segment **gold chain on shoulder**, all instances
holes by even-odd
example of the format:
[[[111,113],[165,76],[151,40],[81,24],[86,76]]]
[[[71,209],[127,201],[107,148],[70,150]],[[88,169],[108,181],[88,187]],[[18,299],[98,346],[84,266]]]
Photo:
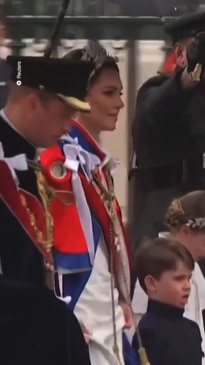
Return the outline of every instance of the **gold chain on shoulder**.
[[[39,230],[37,226],[37,222],[33,212],[29,210],[26,199],[23,195],[20,196],[22,204],[26,208],[30,221],[31,225],[33,226],[36,237],[37,243],[41,246],[44,253],[44,255],[46,251],[46,260],[45,265],[47,273],[46,274],[46,282],[49,288],[53,290],[55,286],[54,281],[53,273],[55,269],[54,267],[53,260],[54,236],[54,225],[53,218],[50,212],[50,203],[52,199],[56,199],[63,205],[67,205],[71,204],[70,197],[74,197],[72,192],[68,191],[63,191],[56,190],[49,186],[47,182],[45,177],[43,168],[41,164],[32,160],[27,160],[29,166],[34,172],[36,176],[37,187],[41,200],[43,207],[45,217],[46,227],[46,237],[43,237],[43,233]],[[60,194],[66,195],[67,198],[61,199]]]
[[[74,195],[72,191],[66,190],[61,190],[55,189],[49,185],[45,178],[43,166],[39,163],[31,160],[28,160],[28,163],[29,167],[33,169],[36,174],[37,178],[37,182],[39,179],[40,184],[42,183],[44,186],[48,201],[50,202],[51,199],[55,199],[59,201],[62,205],[71,205],[74,199]],[[67,196],[67,198],[62,199],[60,198],[60,194],[63,194]],[[39,173],[39,176],[37,176],[37,173]]]
[[[113,351],[120,365],[121,365],[121,361],[120,357],[119,346],[117,341],[116,318],[115,310],[114,295],[115,286],[114,263],[114,246],[115,242],[114,231],[114,225],[116,217],[115,215],[115,211],[114,207],[115,199],[114,191],[111,186],[107,191],[98,175],[98,170],[97,168],[92,171],[92,176],[93,178],[92,183],[95,189],[99,194],[109,216],[111,221],[110,228],[109,236],[110,242],[110,261],[111,283],[111,292],[112,314],[113,336]]]
[[[42,171],[37,171],[35,170],[37,181],[38,190],[41,198],[44,209],[46,221],[46,236],[47,236],[45,244],[45,248],[47,252],[51,252],[52,249],[54,245],[54,224],[53,219],[50,213],[50,200],[47,191],[47,183]]]
[[[35,215],[31,211],[28,206],[27,201],[24,195],[22,194],[20,194],[20,199],[23,206],[24,207],[25,207],[27,213],[30,220],[30,223],[34,230],[34,232],[36,236],[36,240],[38,244],[42,246],[43,251],[44,251],[47,246],[47,242],[44,238],[42,231],[38,228],[37,223],[37,221]],[[49,271],[53,271],[54,269],[54,267],[52,261],[52,257],[50,254],[50,250],[48,249],[46,249],[48,256],[50,256],[50,259],[45,262],[46,269]],[[43,252],[41,253],[43,254]]]
[[[33,161],[28,160],[28,165],[34,170],[36,177],[38,191],[40,195],[44,211],[46,222],[46,239],[42,243],[47,253],[51,253],[52,250],[54,245],[54,226],[53,219],[50,213],[50,198],[47,181],[46,180],[41,165]]]
[[[112,306],[113,328],[113,335],[114,339],[113,350],[120,364],[121,364],[120,356],[119,351],[119,347],[117,342],[116,323],[115,309],[114,300],[115,278],[114,260],[115,240],[115,233],[116,211],[116,201],[111,173],[108,169],[104,169],[103,173],[107,176],[107,183],[108,189],[106,189],[101,180],[98,173],[98,169],[97,168],[92,171],[93,182],[92,180],[93,186],[100,196],[106,210],[111,221],[110,228],[110,259],[111,281],[111,294]],[[131,300],[127,283],[125,271],[122,259],[119,252],[119,259],[124,281],[128,303],[133,317],[133,321],[135,325],[135,330],[138,340],[139,347],[138,351],[141,365],[150,365],[147,356],[146,352],[142,344],[140,333],[135,320],[133,311],[131,303]]]
[[[43,170],[43,168],[40,163],[34,161],[28,160],[28,164],[30,168],[32,168],[35,173],[36,177],[38,191],[40,195],[42,203],[44,210],[46,222],[46,240],[42,241],[46,252],[51,253],[54,246],[54,225],[53,218],[50,212],[50,203],[53,198],[57,199],[62,205],[69,205],[70,201],[69,197],[72,195],[73,198],[73,195],[72,193],[68,191],[59,191],[54,189],[50,187],[46,180]],[[58,195],[58,193],[69,195],[68,199],[61,199]],[[33,214],[32,216],[32,221],[33,219]]]
[[[48,185],[44,175],[42,166],[38,163],[30,160],[28,160],[28,164],[30,168],[32,168],[36,176],[37,186],[43,207],[45,217],[46,229],[46,236],[45,238],[42,232],[37,225],[37,220],[35,216],[34,212],[32,212],[28,206],[26,198],[23,194],[20,194],[21,203],[25,208],[29,217],[31,226],[33,227],[36,237],[37,243],[42,247],[42,251],[47,254],[47,258],[48,256],[50,261],[45,263],[46,269],[50,271],[54,271],[52,256],[52,250],[54,246],[54,224],[53,219],[50,213],[50,202],[53,197],[56,197],[54,189],[51,189]],[[62,201],[62,204],[67,204],[67,201]],[[60,197],[58,200],[61,202]]]

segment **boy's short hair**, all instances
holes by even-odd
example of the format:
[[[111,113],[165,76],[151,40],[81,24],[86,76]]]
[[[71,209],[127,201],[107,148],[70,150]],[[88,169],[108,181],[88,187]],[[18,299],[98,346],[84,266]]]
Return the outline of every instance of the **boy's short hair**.
[[[146,275],[150,275],[157,279],[165,272],[171,270],[175,270],[176,266],[178,262],[183,262],[192,272],[194,268],[194,261],[190,253],[184,246],[177,242],[171,239],[163,238],[157,238],[143,243],[139,248],[137,252],[136,259],[136,266],[138,278],[140,284],[142,288],[146,291],[145,280]]]

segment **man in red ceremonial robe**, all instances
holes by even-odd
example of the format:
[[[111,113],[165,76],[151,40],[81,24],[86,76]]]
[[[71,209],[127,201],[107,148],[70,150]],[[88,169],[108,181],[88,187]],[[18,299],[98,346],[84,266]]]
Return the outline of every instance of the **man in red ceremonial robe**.
[[[53,59],[45,59],[41,57],[9,57],[8,62],[12,69],[10,88],[7,104],[0,114],[0,238],[0,262],[1,266],[0,285],[0,326],[1,330],[0,351],[1,363],[5,365],[20,365],[32,364],[53,365],[58,363],[62,365],[84,364],[89,365],[90,362],[87,349],[78,323],[74,315],[67,308],[66,304],[55,296],[53,292],[45,287],[45,263],[52,264],[52,230],[48,232],[43,207],[43,195],[45,186],[38,183],[44,183],[43,175],[37,170],[38,148],[48,147],[55,143],[62,134],[69,129],[69,119],[76,110],[89,111],[89,105],[82,101],[84,96],[89,76],[94,66],[89,62],[69,62],[65,60]]]

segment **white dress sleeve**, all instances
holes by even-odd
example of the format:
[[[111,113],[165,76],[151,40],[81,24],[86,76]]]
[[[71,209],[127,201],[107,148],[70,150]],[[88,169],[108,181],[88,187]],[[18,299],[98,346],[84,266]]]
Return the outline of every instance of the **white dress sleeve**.
[[[141,287],[138,280],[137,279],[136,283],[133,297],[132,306],[135,317],[136,323],[138,323],[141,318],[146,311],[147,310],[148,298],[146,294],[142,288]]]

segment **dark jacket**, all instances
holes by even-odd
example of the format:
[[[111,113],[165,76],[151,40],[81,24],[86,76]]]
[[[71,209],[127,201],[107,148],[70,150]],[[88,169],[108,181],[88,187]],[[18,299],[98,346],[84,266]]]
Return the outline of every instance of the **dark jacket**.
[[[7,277],[18,279],[24,282],[33,284],[44,285],[45,281],[44,272],[45,272],[42,255],[41,255],[31,239],[21,225],[17,218],[11,212],[9,208],[5,203],[3,197],[0,197],[0,214],[1,218],[0,227],[0,235],[1,239],[0,246],[0,256],[3,272]],[[7,123],[0,116],[0,141],[3,146],[5,157],[12,157],[21,154],[26,154],[26,157],[30,159],[34,159],[36,154],[36,148],[27,141],[19,134]],[[35,173],[30,168],[26,171],[16,171],[19,181],[20,187],[24,189],[38,198],[38,192]]]
[[[161,172],[161,176],[165,174],[166,168],[171,166],[177,168],[181,165],[183,171],[180,177],[177,181],[194,184],[198,188],[205,186],[205,181],[203,167],[203,154],[205,151],[205,124],[204,122],[205,108],[204,98],[205,88],[203,84],[199,84],[193,88],[188,90],[182,89],[180,82],[181,74],[183,70],[177,70],[175,73],[167,75],[161,75],[151,78],[140,88],[137,99],[136,108],[136,113],[133,124],[133,137],[135,149],[137,157],[137,164],[139,168],[157,171]],[[173,169],[168,177],[173,180]]]
[[[6,60],[0,58],[0,109],[4,107],[6,103],[8,95],[9,89],[9,83],[12,69],[6,61]]]
[[[133,181],[134,201],[133,205],[134,217],[133,221],[138,223],[134,226],[133,239],[137,246],[143,238],[152,238],[157,236],[159,232],[167,229],[164,223],[166,214],[168,207],[172,200],[192,191],[205,188],[205,170],[203,166],[203,155],[205,151],[205,86],[201,83],[188,90],[182,89],[180,81],[181,74],[183,70],[179,69],[173,73],[155,76],[143,84],[138,93],[136,105],[136,111],[133,123],[133,138],[137,161],[136,177]]]
[[[180,365],[184,364],[189,365],[201,365],[203,355],[201,347],[201,338],[200,331],[196,323],[183,317],[184,310],[180,308],[160,302],[149,300],[147,312],[142,318],[139,323],[139,329],[141,336],[143,345],[145,348],[151,365]],[[138,345],[136,336],[133,337],[133,345],[136,351],[138,350]]]
[[[1,338],[0,342],[1,362],[2,365],[54,365],[58,364],[65,365],[90,365],[88,350],[76,318],[67,308],[64,302],[56,298],[52,291],[45,288],[41,288],[25,284],[8,279],[4,276],[0,275],[0,318]]]

